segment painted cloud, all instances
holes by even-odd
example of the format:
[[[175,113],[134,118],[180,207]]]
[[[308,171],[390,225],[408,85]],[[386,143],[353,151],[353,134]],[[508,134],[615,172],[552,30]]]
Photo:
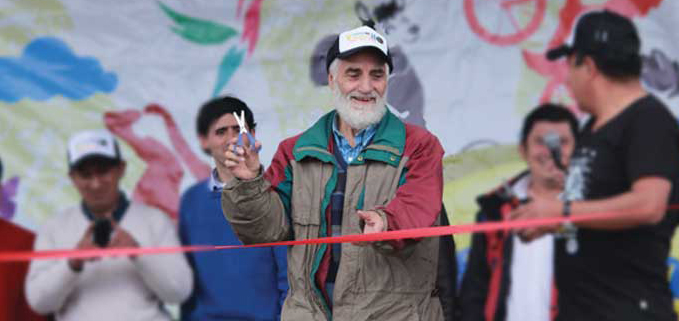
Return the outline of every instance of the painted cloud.
[[[73,100],[82,100],[98,92],[110,93],[116,88],[118,80],[114,73],[104,71],[99,61],[92,57],[79,57],[62,41],[53,37],[42,37],[35,39],[27,45],[20,57],[0,57],[0,85],[0,101],[13,103],[25,98],[41,101],[46,100],[56,95],[60,95]]]

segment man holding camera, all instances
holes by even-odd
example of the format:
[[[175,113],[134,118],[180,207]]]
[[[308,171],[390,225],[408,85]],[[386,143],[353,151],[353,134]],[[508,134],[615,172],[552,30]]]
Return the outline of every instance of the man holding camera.
[[[579,107],[592,116],[580,131],[577,146],[570,161],[562,201],[534,195],[531,201],[510,214],[512,219],[527,219],[545,217],[576,217],[593,213],[616,214],[608,218],[563,225],[566,235],[555,243],[555,279],[558,290],[558,313],[555,320],[602,321],[677,320],[671,291],[668,285],[668,257],[674,232],[679,222],[677,214],[669,205],[679,202],[679,125],[670,110],[657,98],[645,90],[640,80],[642,62],[640,54],[641,41],[632,20],[611,11],[592,11],[580,17],[574,31],[573,41],[548,51],[547,59],[566,59],[567,73],[566,83]],[[520,230],[525,239],[534,239],[557,226]]]
[[[530,242],[522,242],[519,235],[510,231],[487,231],[473,234],[467,264],[460,291],[460,298],[463,321],[485,320],[550,320],[550,316],[556,312],[556,294],[553,282],[554,237],[550,233]],[[575,146],[578,129],[578,120],[569,110],[558,104],[546,103],[538,106],[525,117],[520,133],[518,150],[528,169],[494,190],[476,197],[479,208],[476,218],[477,222],[499,222],[507,219],[512,209],[534,195],[557,200],[563,189],[565,177],[562,167],[568,165]]]
[[[192,273],[182,253],[148,256],[113,257],[59,260],[37,260],[31,262],[26,283],[26,291],[28,302],[35,311],[42,314],[54,314],[57,320],[171,320],[161,303],[180,303],[190,295],[193,283]],[[102,131],[85,131],[74,135],[68,142],[68,154],[69,176],[82,198],[81,204],[70,208],[48,220],[40,229],[35,245],[35,250],[153,247],[170,247],[180,245],[174,225],[167,216],[157,210],[129,200],[119,189],[119,183],[124,174],[126,163],[121,157],[118,145],[110,133]]]

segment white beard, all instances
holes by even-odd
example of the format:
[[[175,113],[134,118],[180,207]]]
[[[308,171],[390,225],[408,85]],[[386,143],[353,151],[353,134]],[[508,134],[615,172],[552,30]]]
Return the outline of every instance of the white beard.
[[[381,96],[375,91],[368,95],[362,95],[353,90],[344,96],[334,83],[331,88],[333,95],[333,101],[336,109],[341,119],[354,129],[359,131],[379,122],[387,111],[386,102],[387,91]],[[376,99],[373,104],[362,104],[354,103],[351,98],[352,97],[368,97]]]

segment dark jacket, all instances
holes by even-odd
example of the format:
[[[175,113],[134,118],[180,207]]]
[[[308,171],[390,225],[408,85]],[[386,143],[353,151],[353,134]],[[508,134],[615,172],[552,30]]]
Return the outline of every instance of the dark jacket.
[[[511,231],[500,230],[490,232],[474,233],[460,292],[460,302],[463,321],[505,321],[507,309],[506,304],[511,283],[510,276],[513,245]],[[477,202],[480,208],[475,220],[479,223],[503,220],[519,202],[511,193],[510,188],[522,178],[526,176],[529,172],[523,172],[506,184],[486,194],[477,197]],[[551,300],[552,304],[550,318],[553,319],[556,313],[556,292],[553,287]]]
[[[438,271],[436,282],[436,287],[441,304],[445,321],[450,321],[459,320],[459,314],[457,294],[457,276],[458,274],[455,243],[452,235],[440,236],[439,250]],[[440,225],[445,226],[450,225],[445,207],[442,206]]]

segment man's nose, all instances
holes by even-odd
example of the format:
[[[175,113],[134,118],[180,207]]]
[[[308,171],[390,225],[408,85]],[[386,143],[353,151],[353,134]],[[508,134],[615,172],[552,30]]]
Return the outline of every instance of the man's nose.
[[[372,82],[369,77],[362,77],[359,81],[359,86],[358,88],[360,92],[364,94],[368,94],[372,92],[373,88]]]
[[[537,149],[540,155],[541,154],[545,154],[549,155],[550,154],[550,150],[549,149],[544,143],[539,143],[537,147],[538,147]]]
[[[93,175],[90,181],[90,187],[94,189],[96,189],[100,187],[102,183],[102,178],[98,175]]]

